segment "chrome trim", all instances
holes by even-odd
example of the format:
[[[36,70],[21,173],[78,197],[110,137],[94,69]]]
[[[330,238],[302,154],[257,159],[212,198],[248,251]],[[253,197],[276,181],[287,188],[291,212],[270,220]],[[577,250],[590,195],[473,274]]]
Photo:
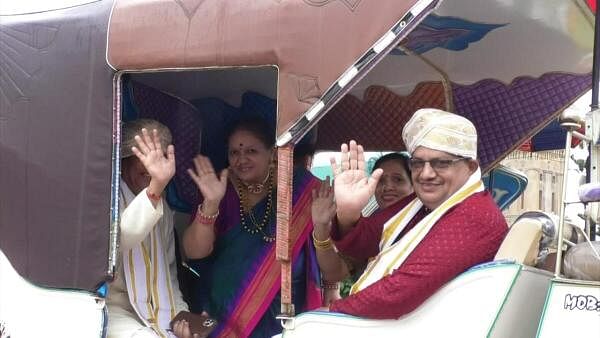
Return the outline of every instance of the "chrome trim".
[[[120,160],[121,148],[121,104],[122,96],[121,92],[122,88],[122,72],[116,72],[113,78],[113,114],[112,155],[111,159],[112,163],[111,182],[110,222],[109,248],[108,267],[108,275],[114,278],[118,257],[119,239],[120,227],[119,198],[121,162]]]

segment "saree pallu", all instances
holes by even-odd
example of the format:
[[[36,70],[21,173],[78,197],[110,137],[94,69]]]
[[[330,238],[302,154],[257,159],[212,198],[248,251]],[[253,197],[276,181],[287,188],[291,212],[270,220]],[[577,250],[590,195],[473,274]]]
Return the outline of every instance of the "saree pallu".
[[[239,211],[240,201],[233,186],[229,184],[225,197],[220,206],[220,215],[216,225],[217,237],[211,256],[192,263],[200,275],[192,307],[194,312],[205,311],[218,320],[219,325],[210,337],[270,337],[281,332],[281,325],[274,317],[280,313],[280,298],[281,276],[280,264],[275,260],[275,242],[268,243],[264,241],[262,233],[252,234],[243,228]],[[320,275],[314,249],[310,236],[313,226],[311,216],[311,192],[318,184],[318,180],[305,170],[294,171],[291,232],[293,240],[292,251],[293,266],[292,279],[293,300],[296,311],[310,310],[321,306],[321,291],[319,287]],[[262,220],[267,204],[266,197],[252,209],[256,220]],[[264,229],[265,233],[275,236],[275,195],[270,220]],[[254,228],[254,224],[250,221],[250,217],[246,216],[246,227]]]

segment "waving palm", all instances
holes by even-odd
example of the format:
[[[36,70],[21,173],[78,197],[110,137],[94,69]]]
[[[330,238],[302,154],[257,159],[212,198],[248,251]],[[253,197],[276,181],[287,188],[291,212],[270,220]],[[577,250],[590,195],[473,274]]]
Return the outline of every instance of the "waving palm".
[[[328,175],[325,180],[316,188],[312,192],[312,197],[311,212],[314,225],[317,230],[322,234],[326,236],[329,234],[330,230],[331,220],[335,216],[336,208],[334,197],[333,190],[330,184],[330,178]]]
[[[163,188],[175,174],[175,157],[173,144],[168,146],[166,156],[163,151],[158,133],[154,128],[152,138],[144,127],[142,130],[142,136],[136,135],[135,138],[138,147],[133,147],[132,151],[143,164],[151,178],[156,180]]]
[[[373,172],[370,178],[367,175],[365,168],[364,148],[353,140],[348,145],[344,143],[341,147],[341,163],[338,167],[335,158],[331,158],[331,164],[334,175],[334,193],[338,212],[338,216],[342,215],[360,215],[360,213],[374,192],[382,173],[382,169],[378,169]]]
[[[219,203],[226,193],[228,170],[224,169],[218,178],[209,158],[201,155],[199,155],[194,158],[195,171],[191,169],[188,169],[188,173],[197,185],[205,201],[209,201]]]

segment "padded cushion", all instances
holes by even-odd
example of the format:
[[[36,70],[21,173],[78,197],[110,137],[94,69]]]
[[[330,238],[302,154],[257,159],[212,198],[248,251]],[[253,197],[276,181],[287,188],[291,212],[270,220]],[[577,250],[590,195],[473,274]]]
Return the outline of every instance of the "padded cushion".
[[[132,81],[130,95],[131,105],[130,110],[135,110],[135,112],[125,110],[124,117],[133,118],[148,118],[155,119],[166,125],[171,131],[176,154],[176,173],[173,181],[176,188],[170,187],[167,196],[170,205],[179,210],[188,208],[187,204],[197,199],[197,187],[185,171],[193,165],[192,159],[199,151],[202,126],[201,116],[193,105],[179,98],[140,83]],[[129,106],[124,105],[125,109]]]
[[[509,85],[494,79],[486,79],[470,85],[463,85],[453,84],[453,92],[455,112],[467,117],[476,125],[478,132],[478,155],[482,168],[488,168],[498,162],[506,155],[540,130],[551,121],[564,109],[577,99],[579,95],[591,87],[591,78],[589,74],[573,74],[556,72],[544,74],[538,78],[526,77],[517,77]]]
[[[491,78],[468,85],[452,84],[454,112],[469,118],[476,126],[478,133],[478,157],[484,171],[498,162],[507,154],[538,132],[591,86],[591,74],[573,74],[556,72],[542,75],[538,78],[526,77],[517,77],[509,85]],[[400,96],[381,86],[371,86],[365,93],[363,101],[351,95],[345,96],[319,123],[318,149],[338,150],[341,143],[353,138],[361,142],[367,149],[378,150],[401,150],[405,149],[400,136],[404,124],[417,109],[427,107],[445,109],[445,101],[443,88],[440,82],[425,82],[417,85],[409,96]]]
[[[319,130],[317,142],[317,149],[338,150],[341,142],[346,142],[351,138],[357,140],[368,150],[393,150],[397,151],[405,149],[401,136],[402,129],[415,110],[422,108],[429,107],[445,109],[444,89],[440,82],[420,83],[409,96],[400,96],[382,86],[371,86],[365,91],[363,101],[351,95],[347,95],[335,105],[319,123]]]
[[[542,234],[542,225],[537,219],[523,218],[514,223],[511,227],[507,235],[503,241],[495,257],[495,260],[500,260],[504,259],[513,260],[518,263],[531,266],[535,266],[539,248],[539,244]]]

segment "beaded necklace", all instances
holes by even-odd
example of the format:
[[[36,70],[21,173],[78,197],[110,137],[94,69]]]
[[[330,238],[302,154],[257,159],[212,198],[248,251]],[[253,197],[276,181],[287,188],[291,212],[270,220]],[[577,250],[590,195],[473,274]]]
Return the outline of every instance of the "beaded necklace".
[[[246,190],[243,186],[244,184],[238,178],[237,182],[237,186],[240,199],[240,205],[239,209],[242,228],[247,232],[251,234],[261,234],[263,241],[270,243],[276,240],[274,236],[268,234],[265,228],[268,225],[273,208],[273,198],[274,192],[272,175],[268,174],[269,182],[265,212],[260,223],[257,220],[251,208],[247,207],[248,203],[246,199]],[[252,227],[247,224],[246,214],[248,214],[251,223]]]

